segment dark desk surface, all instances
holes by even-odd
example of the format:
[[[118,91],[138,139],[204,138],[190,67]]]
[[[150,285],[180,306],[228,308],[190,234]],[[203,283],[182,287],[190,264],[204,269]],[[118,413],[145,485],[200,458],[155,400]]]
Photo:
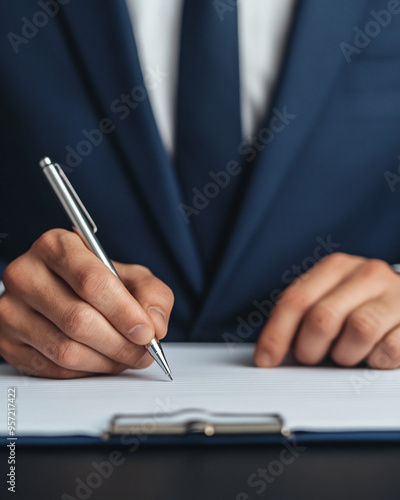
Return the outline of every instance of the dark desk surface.
[[[1,498],[14,498],[26,500],[85,499],[100,500],[214,500],[294,499],[327,500],[400,500],[400,443],[370,444],[309,444],[290,464],[282,465],[277,462],[283,449],[283,445],[214,447],[163,447],[143,446],[131,453],[128,448],[98,447],[53,448],[49,447],[17,447],[17,494],[8,493],[6,488],[7,452],[4,448],[0,450]],[[106,479],[95,472],[93,462],[109,461],[111,452],[120,451],[120,464],[113,466],[112,472],[105,470]],[[92,489],[77,491],[77,479],[92,485]],[[263,468],[266,472],[269,481],[255,476]],[[284,454],[285,460],[289,461],[292,455]]]

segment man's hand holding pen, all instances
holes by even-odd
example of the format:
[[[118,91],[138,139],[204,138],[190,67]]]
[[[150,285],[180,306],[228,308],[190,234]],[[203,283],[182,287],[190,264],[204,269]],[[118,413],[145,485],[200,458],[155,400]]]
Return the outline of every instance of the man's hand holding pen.
[[[146,268],[138,265],[114,264],[123,283],[85,246],[79,236],[69,231],[54,229],[41,236],[33,245],[30,250],[12,262],[6,269],[3,276],[6,291],[0,300],[0,352],[6,360],[21,371],[41,377],[68,378],[87,376],[97,373],[119,373],[128,368],[146,368],[154,361],[144,346],[154,338],[161,339],[166,335],[174,298],[172,291]]]

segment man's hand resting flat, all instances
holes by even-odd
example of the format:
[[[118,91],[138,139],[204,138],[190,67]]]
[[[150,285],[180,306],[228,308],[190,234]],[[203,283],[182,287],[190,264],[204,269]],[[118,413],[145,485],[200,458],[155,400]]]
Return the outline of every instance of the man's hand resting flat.
[[[166,335],[170,315],[174,300],[172,291],[146,268],[138,265],[114,264],[125,286],[118,279],[84,244],[75,233],[56,228],[44,234],[35,242],[29,251],[9,264],[4,273],[3,278],[6,291],[0,299],[0,354],[21,372],[41,377],[68,378],[87,376],[99,373],[118,373],[127,368],[145,368],[153,362],[152,358],[144,346],[155,336],[160,340]]]
[[[395,273],[390,266],[383,261],[336,253],[322,260],[308,272],[294,282],[283,292],[259,338],[254,355],[256,365],[262,367],[272,367],[280,364],[292,345],[296,360],[307,365],[317,365],[328,355],[338,364],[347,367],[356,365],[365,359],[371,368],[392,369],[400,367],[400,275]]]

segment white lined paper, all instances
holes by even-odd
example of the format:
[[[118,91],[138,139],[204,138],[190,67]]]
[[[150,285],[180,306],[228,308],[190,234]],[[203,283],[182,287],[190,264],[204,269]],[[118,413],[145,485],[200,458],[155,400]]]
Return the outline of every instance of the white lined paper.
[[[67,436],[76,435],[99,436],[108,429],[111,417],[118,413],[148,413],[147,425],[155,425],[161,414],[191,408],[213,412],[246,413],[280,413],[290,431],[369,431],[400,430],[400,370],[380,371],[358,368],[284,366],[271,369],[260,369],[252,366],[253,345],[238,345],[232,354],[225,344],[164,344],[164,349],[175,381],[170,382],[156,364],[143,371],[129,370],[118,376],[99,376],[82,379],[60,381],[19,376],[10,365],[0,366],[0,383],[3,395],[0,401],[0,435],[7,436],[7,387],[17,387],[17,436]]]

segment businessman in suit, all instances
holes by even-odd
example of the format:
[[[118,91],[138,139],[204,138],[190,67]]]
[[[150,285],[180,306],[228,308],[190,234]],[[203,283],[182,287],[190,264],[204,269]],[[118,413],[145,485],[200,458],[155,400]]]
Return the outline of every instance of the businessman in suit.
[[[22,1],[1,6],[1,126],[0,260],[3,285],[0,300],[0,355],[20,370],[37,376],[67,378],[146,367],[152,362],[144,346],[154,335],[176,341],[244,342],[256,340],[255,365],[268,368],[279,365],[291,347],[299,362],[315,366],[328,356],[341,366],[353,366],[365,360],[373,367],[386,369],[400,367],[400,278],[392,266],[400,261],[399,137],[400,127],[400,0],[322,0],[286,1],[116,0],[70,2],[66,0]],[[100,238],[122,278],[126,289],[69,229],[38,172],[37,163],[45,154],[60,162],[99,227]]]

